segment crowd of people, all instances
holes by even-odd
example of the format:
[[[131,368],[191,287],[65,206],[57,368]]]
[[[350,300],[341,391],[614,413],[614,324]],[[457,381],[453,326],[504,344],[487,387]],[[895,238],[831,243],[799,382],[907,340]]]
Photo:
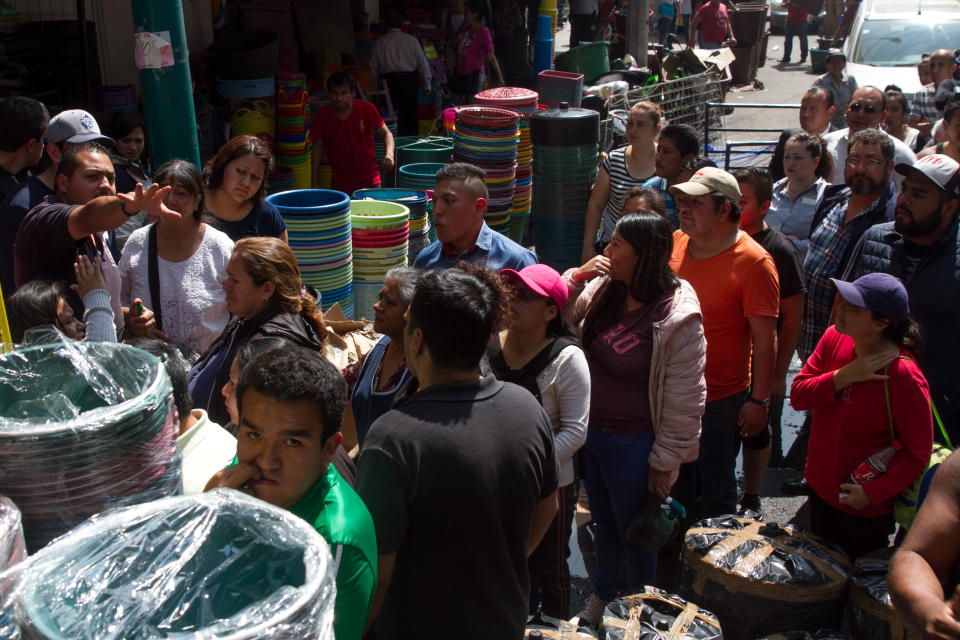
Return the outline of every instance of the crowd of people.
[[[960,381],[951,371],[960,349],[954,326],[960,294],[960,99],[938,91],[958,65],[932,65],[933,78],[910,106],[898,90],[862,86],[846,94],[840,54],[827,74],[800,97],[799,129],[785,129],[768,168],[721,170],[703,155],[696,130],[667,122],[658,104],[640,101],[628,112],[626,146],[606,154],[586,211],[581,266],[561,274],[483,222],[488,195],[481,168],[456,162],[439,169],[432,203],[437,239],[409,266],[388,272],[374,308],[373,329],[383,337],[359,362],[339,372],[326,358],[332,336],[316,292],[303,285],[282,217],[264,198],[273,155],[260,138],[234,137],[202,168],[175,158],[152,170],[144,160],[145,124],[127,113],[112,120],[105,136],[91,113],[71,109],[50,117],[42,103],[21,96],[0,100],[0,169],[3,293],[15,342],[29,342],[38,329],[52,325],[68,339],[129,343],[162,356],[174,388],[186,494],[225,488],[244,491],[307,519],[329,543],[337,565],[336,637],[401,638],[420,628],[452,629],[469,620],[471,637],[521,637],[528,612],[570,618],[569,543],[576,504],[587,504],[597,534],[593,592],[578,618],[596,627],[607,602],[657,582],[658,554],[642,550],[626,533],[639,511],[670,496],[686,508],[688,520],[763,510],[759,489],[767,466],[783,462],[780,413],[786,400],[807,414],[808,446],[802,490],[810,494],[811,529],[855,557],[890,543],[894,500],[926,468],[934,440],[960,439]],[[956,459],[944,464],[893,565],[890,589],[910,625],[958,638],[956,604],[943,596],[960,549]],[[357,99],[348,73],[330,77],[331,104],[316,115],[317,143],[328,151],[335,187],[350,191],[379,185],[372,136],[382,135],[392,164],[392,137],[379,115]],[[742,447],[745,491],[739,494],[734,465]],[[795,352],[803,365],[788,389],[788,373]]]

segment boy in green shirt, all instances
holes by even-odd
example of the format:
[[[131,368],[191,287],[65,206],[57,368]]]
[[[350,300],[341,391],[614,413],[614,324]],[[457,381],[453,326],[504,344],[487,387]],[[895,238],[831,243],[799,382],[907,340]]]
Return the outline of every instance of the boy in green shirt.
[[[365,505],[330,463],[343,436],[339,432],[346,402],[346,385],[338,370],[318,353],[297,346],[266,352],[243,369],[238,382],[236,394],[240,417],[236,464],[215,474],[205,489],[224,487],[242,490],[270,503],[287,509],[311,523],[330,546],[336,575],[337,594],[335,603],[334,632],[338,640],[360,640],[369,615],[377,583],[377,547],[372,519]]]

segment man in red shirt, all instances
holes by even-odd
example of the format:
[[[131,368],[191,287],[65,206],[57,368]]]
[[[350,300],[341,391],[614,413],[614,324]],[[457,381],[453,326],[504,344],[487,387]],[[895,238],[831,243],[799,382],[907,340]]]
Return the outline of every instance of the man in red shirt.
[[[789,63],[792,52],[793,37],[795,36],[799,39],[801,56],[799,62],[801,65],[807,60],[808,47],[807,30],[809,15],[806,11],[794,2],[787,0],[784,4],[787,10],[787,14],[784,27],[784,53],[783,57],[780,61],[781,64]]]
[[[384,139],[385,155],[382,165],[386,174],[394,169],[394,139],[374,104],[355,98],[355,81],[347,71],[337,71],[328,78],[327,87],[330,103],[317,111],[312,120],[312,134],[314,139],[312,168],[313,184],[315,188],[319,186],[318,172],[321,162],[321,152],[325,146],[332,176],[330,188],[350,194],[359,189],[378,187],[381,183],[374,146],[374,133]]]
[[[736,41],[728,15],[727,7],[718,0],[709,0],[697,10],[691,22],[689,46],[693,48],[698,27],[701,27],[700,46],[704,49],[719,49],[725,42],[729,42],[729,46],[736,46]]]

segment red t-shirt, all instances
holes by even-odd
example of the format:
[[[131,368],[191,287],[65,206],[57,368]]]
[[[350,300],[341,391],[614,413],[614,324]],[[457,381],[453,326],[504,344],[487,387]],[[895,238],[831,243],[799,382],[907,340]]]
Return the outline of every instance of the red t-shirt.
[[[834,393],[833,373],[855,359],[853,340],[830,325],[793,383],[790,392],[791,403],[796,410],[813,410],[805,475],[810,487],[825,501],[835,508],[853,515],[869,517],[887,514],[892,511],[894,497],[913,482],[928,462],[933,442],[933,426],[927,382],[914,360],[899,358],[891,363],[887,372],[891,408],[896,438],[904,448],[894,456],[887,471],[877,479],[864,485],[864,489],[872,504],[858,511],[839,503],[839,486],[851,472],[872,454],[892,444],[883,381],[877,380],[854,383]],[[906,350],[901,350],[901,355],[910,356]]]
[[[808,22],[808,13],[800,7],[798,7],[791,3],[792,4],[787,5],[787,11],[786,22],[792,24],[802,24]]]
[[[379,112],[373,103],[355,98],[348,118],[342,119],[335,115],[330,105],[324,106],[314,115],[312,123],[312,135],[321,141],[331,168],[331,188],[351,195],[355,190],[379,186],[381,182],[375,152],[373,134],[385,124]]]
[[[674,247],[670,265],[678,277],[688,281],[693,287],[700,302],[707,345],[705,373],[708,402],[728,397],[747,389],[750,383],[750,364],[752,339],[748,317],[778,317],[780,300],[778,275],[772,259],[766,251],[747,234],[741,232],[733,245],[717,255],[699,260],[691,258],[688,251],[689,236],[679,230],[674,233]]]
[[[727,36],[729,19],[726,6],[719,2],[715,6],[711,2],[707,2],[698,10],[697,15],[700,19],[702,37],[703,43],[723,43]]]

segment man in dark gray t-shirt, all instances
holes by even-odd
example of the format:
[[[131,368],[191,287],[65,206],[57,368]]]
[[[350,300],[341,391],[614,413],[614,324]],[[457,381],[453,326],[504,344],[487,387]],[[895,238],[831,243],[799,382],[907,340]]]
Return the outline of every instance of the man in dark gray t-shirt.
[[[373,517],[377,535],[379,583],[373,609],[373,637],[379,640],[410,637],[437,638],[468,631],[469,637],[518,638],[523,636],[529,596],[528,554],[536,547],[557,511],[556,495],[558,467],[549,419],[535,398],[524,388],[476,373],[487,342],[495,327],[495,309],[499,308],[498,292],[486,280],[497,275],[471,275],[456,269],[430,271],[422,276],[409,307],[404,346],[407,365],[417,377],[419,388],[372,424],[358,461],[358,489]]]

